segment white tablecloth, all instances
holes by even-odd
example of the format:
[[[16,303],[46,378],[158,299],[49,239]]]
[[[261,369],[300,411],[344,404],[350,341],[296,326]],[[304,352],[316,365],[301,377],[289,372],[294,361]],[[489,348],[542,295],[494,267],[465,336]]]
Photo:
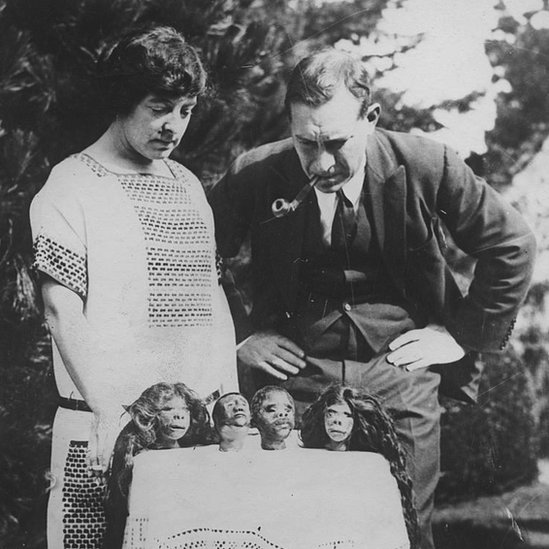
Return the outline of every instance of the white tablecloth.
[[[244,451],[236,453],[225,453],[212,446],[190,449],[158,450],[146,452],[136,457],[129,506],[130,511],[125,534],[124,549],[329,549],[405,549],[409,547],[397,485],[384,458],[377,454],[358,452],[335,452],[300,448],[294,433],[285,451],[260,451],[258,435],[249,435]]]

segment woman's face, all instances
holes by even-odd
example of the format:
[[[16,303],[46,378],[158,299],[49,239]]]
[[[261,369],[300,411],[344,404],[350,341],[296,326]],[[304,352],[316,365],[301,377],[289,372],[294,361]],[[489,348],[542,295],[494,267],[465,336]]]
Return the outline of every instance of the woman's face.
[[[326,408],[324,416],[324,422],[326,433],[329,439],[327,448],[333,450],[347,450],[349,441],[351,436],[354,424],[353,413],[349,406],[346,402],[339,402],[331,405]]]
[[[117,135],[123,150],[130,156],[137,156],[150,161],[167,158],[179,144],[186,130],[190,120],[192,111],[197,102],[196,97],[187,97],[171,98],[154,94],[148,94],[127,116],[119,116],[116,120]]]
[[[191,417],[190,412],[184,399],[179,396],[174,396],[165,402],[159,411],[158,417],[159,421],[158,445],[163,448],[178,447],[177,441],[185,436],[191,425]]]

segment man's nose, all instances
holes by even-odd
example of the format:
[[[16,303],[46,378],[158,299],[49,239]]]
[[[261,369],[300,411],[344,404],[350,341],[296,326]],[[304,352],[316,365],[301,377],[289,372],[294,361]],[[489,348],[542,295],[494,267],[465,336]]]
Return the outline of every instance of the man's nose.
[[[278,411],[277,416],[280,417],[286,417],[288,414],[288,410],[284,409],[282,409]]]
[[[316,175],[325,176],[329,174],[332,169],[333,171],[335,164],[335,160],[334,156],[324,149],[320,148],[317,152],[311,166],[311,171]]]

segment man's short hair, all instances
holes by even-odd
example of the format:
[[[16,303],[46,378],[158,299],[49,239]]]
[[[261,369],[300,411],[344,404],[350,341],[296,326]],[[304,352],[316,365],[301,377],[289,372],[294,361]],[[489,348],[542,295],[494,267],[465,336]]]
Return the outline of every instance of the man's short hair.
[[[319,106],[329,101],[334,95],[338,88],[342,85],[361,102],[360,118],[365,116],[370,103],[370,95],[369,76],[362,61],[345,52],[330,48],[312,55],[301,60],[293,70],[288,83],[285,101],[286,111],[291,114],[290,108],[292,104],[299,103],[314,107]]]

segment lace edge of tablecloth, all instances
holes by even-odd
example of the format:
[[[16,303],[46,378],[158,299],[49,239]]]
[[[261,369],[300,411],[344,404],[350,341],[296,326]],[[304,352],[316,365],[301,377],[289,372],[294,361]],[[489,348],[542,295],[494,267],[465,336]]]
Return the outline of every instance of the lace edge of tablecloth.
[[[291,549],[276,544],[270,541],[257,532],[249,530],[236,530],[209,528],[199,528],[187,530],[165,537],[152,539],[147,539],[144,530],[146,519],[140,519],[127,527],[123,549],[267,549]],[[337,539],[314,545],[309,549],[364,549],[363,544],[351,539]],[[383,549],[409,549],[409,543],[392,546],[384,546]]]

